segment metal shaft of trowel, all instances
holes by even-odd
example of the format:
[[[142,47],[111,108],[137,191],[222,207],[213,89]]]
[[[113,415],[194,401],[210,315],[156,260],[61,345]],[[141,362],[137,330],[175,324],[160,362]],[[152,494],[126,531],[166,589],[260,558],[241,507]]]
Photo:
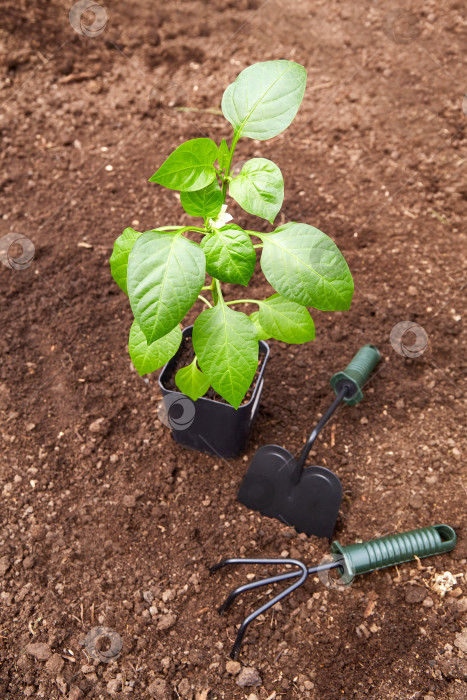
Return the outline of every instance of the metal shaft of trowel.
[[[300,480],[307,457],[318,435],[342,402],[351,392],[351,387],[346,383],[341,389],[332,403],[317,424],[310,435],[301,453],[296,466],[291,476],[291,480],[294,485],[298,483]]]

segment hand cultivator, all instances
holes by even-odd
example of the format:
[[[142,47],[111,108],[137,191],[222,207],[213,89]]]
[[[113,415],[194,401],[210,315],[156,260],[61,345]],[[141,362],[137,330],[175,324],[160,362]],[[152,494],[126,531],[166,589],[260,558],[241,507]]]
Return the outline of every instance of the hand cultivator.
[[[305,583],[309,575],[336,569],[344,584],[350,584],[356,575],[371,572],[375,570],[400,564],[419,558],[432,556],[452,550],[456,543],[456,534],[450,526],[444,524],[432,526],[345,546],[336,541],[331,546],[332,561],[309,567],[297,559],[277,558],[231,558],[223,560],[210,569],[211,573],[231,564],[291,565],[295,569],[245,584],[232,591],[218,610],[220,614],[225,613],[238,596],[258,588],[284,581],[293,581],[287,588],[247,616],[240,625],[230,656],[234,659],[238,657],[242,641],[248,626],[258,617]]]

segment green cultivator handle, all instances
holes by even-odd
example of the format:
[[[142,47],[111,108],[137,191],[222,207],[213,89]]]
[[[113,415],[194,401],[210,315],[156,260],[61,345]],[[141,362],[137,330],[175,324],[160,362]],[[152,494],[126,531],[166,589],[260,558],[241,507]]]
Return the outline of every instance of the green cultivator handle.
[[[345,583],[350,583],[356,575],[404,563],[412,560],[451,551],[456,543],[456,533],[450,526],[442,524],[418,529],[346,546],[341,546],[338,541],[332,542],[331,551],[335,561],[341,561],[341,566],[338,570]]]
[[[354,405],[360,402],[363,398],[362,388],[369,378],[372,372],[378,363],[381,356],[379,350],[373,345],[364,345],[356,354],[344,370],[333,375],[330,381],[332,387],[337,396],[343,386],[348,385],[353,389],[352,393],[343,399],[348,405]]]

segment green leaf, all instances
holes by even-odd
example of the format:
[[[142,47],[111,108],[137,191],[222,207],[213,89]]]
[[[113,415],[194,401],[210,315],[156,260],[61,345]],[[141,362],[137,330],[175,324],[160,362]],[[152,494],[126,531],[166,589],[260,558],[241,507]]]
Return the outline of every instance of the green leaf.
[[[226,168],[228,164],[230,156],[230,152],[229,148],[225,139],[222,139],[219,149],[218,157],[218,161],[220,169],[222,170]]]
[[[257,311],[250,314],[249,318],[253,323],[257,331],[258,340],[268,340],[271,336],[265,330],[261,325],[259,321],[259,312]]]
[[[177,351],[180,345],[182,338],[182,332],[178,325],[169,333],[153,343],[149,345],[144,334],[135,320],[130,328],[129,343],[129,353],[132,361],[140,376],[153,372],[166,364]]]
[[[261,260],[261,265],[264,275],[273,288],[285,298],[300,304],[322,310],[347,310],[350,306],[354,287],[352,277],[346,261],[336,245],[326,234],[311,226],[301,223],[287,223],[270,234],[260,234],[264,245]]]
[[[166,160],[158,170],[149,180],[157,183],[169,189],[184,191],[194,191],[204,188],[216,178],[216,171],[213,165],[218,155],[218,149],[215,143],[209,138],[190,139],[178,147]]]
[[[143,234],[136,231],[132,228],[128,226],[124,231],[116,240],[114,244],[113,252],[110,258],[111,273],[114,280],[122,290],[127,294],[127,274],[128,256],[135,242]]]
[[[243,166],[238,177],[232,180],[229,185],[229,194],[244,210],[253,215],[266,219],[272,224],[283,203],[284,195],[284,184],[282,175],[278,166],[269,160],[262,158],[255,158],[246,162]]]
[[[215,218],[220,212],[223,202],[222,192],[216,179],[211,184],[204,188],[195,192],[181,192],[180,198],[182,206],[186,213],[192,216],[207,218],[211,217]]]
[[[243,313],[233,311],[222,302],[215,306],[202,312],[194,323],[193,334],[193,345],[201,370],[206,374],[215,390],[236,409],[239,407],[254,378],[258,363],[258,341],[256,329],[248,317]]]
[[[135,317],[149,344],[154,342],[168,333],[180,322],[196,300],[205,280],[205,256],[199,245],[178,234],[163,234],[156,231],[143,234],[136,242],[129,256],[128,267],[128,292],[131,306]]]
[[[278,294],[276,294],[259,303],[259,316],[258,318],[260,326],[268,336],[287,343],[301,344],[315,339],[315,329],[313,320],[306,307],[286,299]]]
[[[254,64],[242,71],[234,82],[228,86],[224,93],[222,101],[222,110],[225,117],[232,125],[237,137],[245,136],[253,139],[264,140],[275,137],[289,126],[296,114],[304,96],[306,81],[306,71],[304,67],[294,62],[286,60],[274,60]]]
[[[206,258],[206,269],[208,274],[224,282],[236,283],[246,287],[255,269],[256,259],[256,254],[249,236],[239,227],[233,224],[229,224],[219,229],[216,229],[204,236],[200,244],[204,251]]]
[[[193,362],[188,366],[180,369],[175,376],[175,382],[180,391],[195,401],[206,393],[210,386],[209,379],[196,367],[196,357]]]

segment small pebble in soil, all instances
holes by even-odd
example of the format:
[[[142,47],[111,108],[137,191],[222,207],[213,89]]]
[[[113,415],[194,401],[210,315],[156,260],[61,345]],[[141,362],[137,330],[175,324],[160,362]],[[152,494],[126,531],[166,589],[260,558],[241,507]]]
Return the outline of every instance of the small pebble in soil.
[[[427,594],[426,590],[418,586],[413,585],[408,587],[405,594],[405,598],[406,602],[411,603],[421,603],[425,598]]]
[[[102,433],[106,431],[107,426],[107,422],[105,418],[98,418],[89,425],[89,431],[92,433]]]
[[[189,696],[191,691],[191,687],[189,682],[187,678],[185,678],[179,683],[178,688],[178,690],[183,699]]]
[[[68,696],[68,700],[82,700],[84,697],[84,695],[80,688],[73,686],[70,690],[70,692]]]
[[[461,596],[463,591],[461,587],[457,587],[450,592],[450,596],[456,598]]]
[[[171,589],[166,589],[162,594],[162,599],[164,603],[168,602],[174,599],[175,595],[175,592]]]
[[[169,629],[175,625],[177,618],[176,614],[171,613],[167,613],[169,614],[162,615],[159,620],[157,626],[157,630],[161,631]]]
[[[31,643],[26,646],[26,652],[35,658],[41,661],[46,661],[52,656],[52,652],[50,648],[47,644],[43,643]]]
[[[133,495],[128,494],[122,497],[122,505],[127,508],[132,508],[136,507],[136,497]]]
[[[262,680],[256,668],[252,667],[246,667],[241,670],[236,679],[237,686],[244,687],[258,686],[262,685]]]
[[[63,676],[56,676],[55,681],[56,684],[62,694],[62,695],[66,695],[68,686]]]
[[[356,627],[356,633],[359,638],[363,638],[368,639],[370,636],[370,632],[366,626],[365,624],[362,624]]]
[[[151,697],[160,700],[166,700],[169,696],[169,691],[167,683],[163,678],[157,678],[148,686],[147,691]]]
[[[415,509],[420,509],[423,505],[424,501],[423,497],[419,494],[415,494],[411,499],[410,502],[410,506]]]
[[[455,635],[454,645],[462,651],[462,652],[467,653],[467,627],[460,632]]]
[[[0,578],[3,578],[9,569],[10,567],[10,562],[8,556],[4,556],[0,558]]]
[[[59,675],[63,668],[65,663],[60,654],[54,653],[48,660],[45,666],[46,671],[53,675]]]
[[[116,678],[109,680],[107,684],[107,691],[110,695],[114,695],[120,691],[122,684],[122,675],[118,674]]]
[[[25,557],[22,563],[23,563],[23,568],[26,570],[32,569],[34,567],[36,559],[33,555],[32,555]]]
[[[195,698],[195,700],[208,700],[208,697],[211,697],[209,689],[204,689],[202,690],[197,692]]]
[[[155,596],[153,591],[151,590],[146,590],[148,591],[143,591],[142,595],[144,600],[149,604],[151,604],[153,601]]]
[[[225,666],[227,674],[228,673],[234,676],[238,674],[240,672],[241,668],[241,664],[237,661],[230,660],[228,661],[227,661]]]

